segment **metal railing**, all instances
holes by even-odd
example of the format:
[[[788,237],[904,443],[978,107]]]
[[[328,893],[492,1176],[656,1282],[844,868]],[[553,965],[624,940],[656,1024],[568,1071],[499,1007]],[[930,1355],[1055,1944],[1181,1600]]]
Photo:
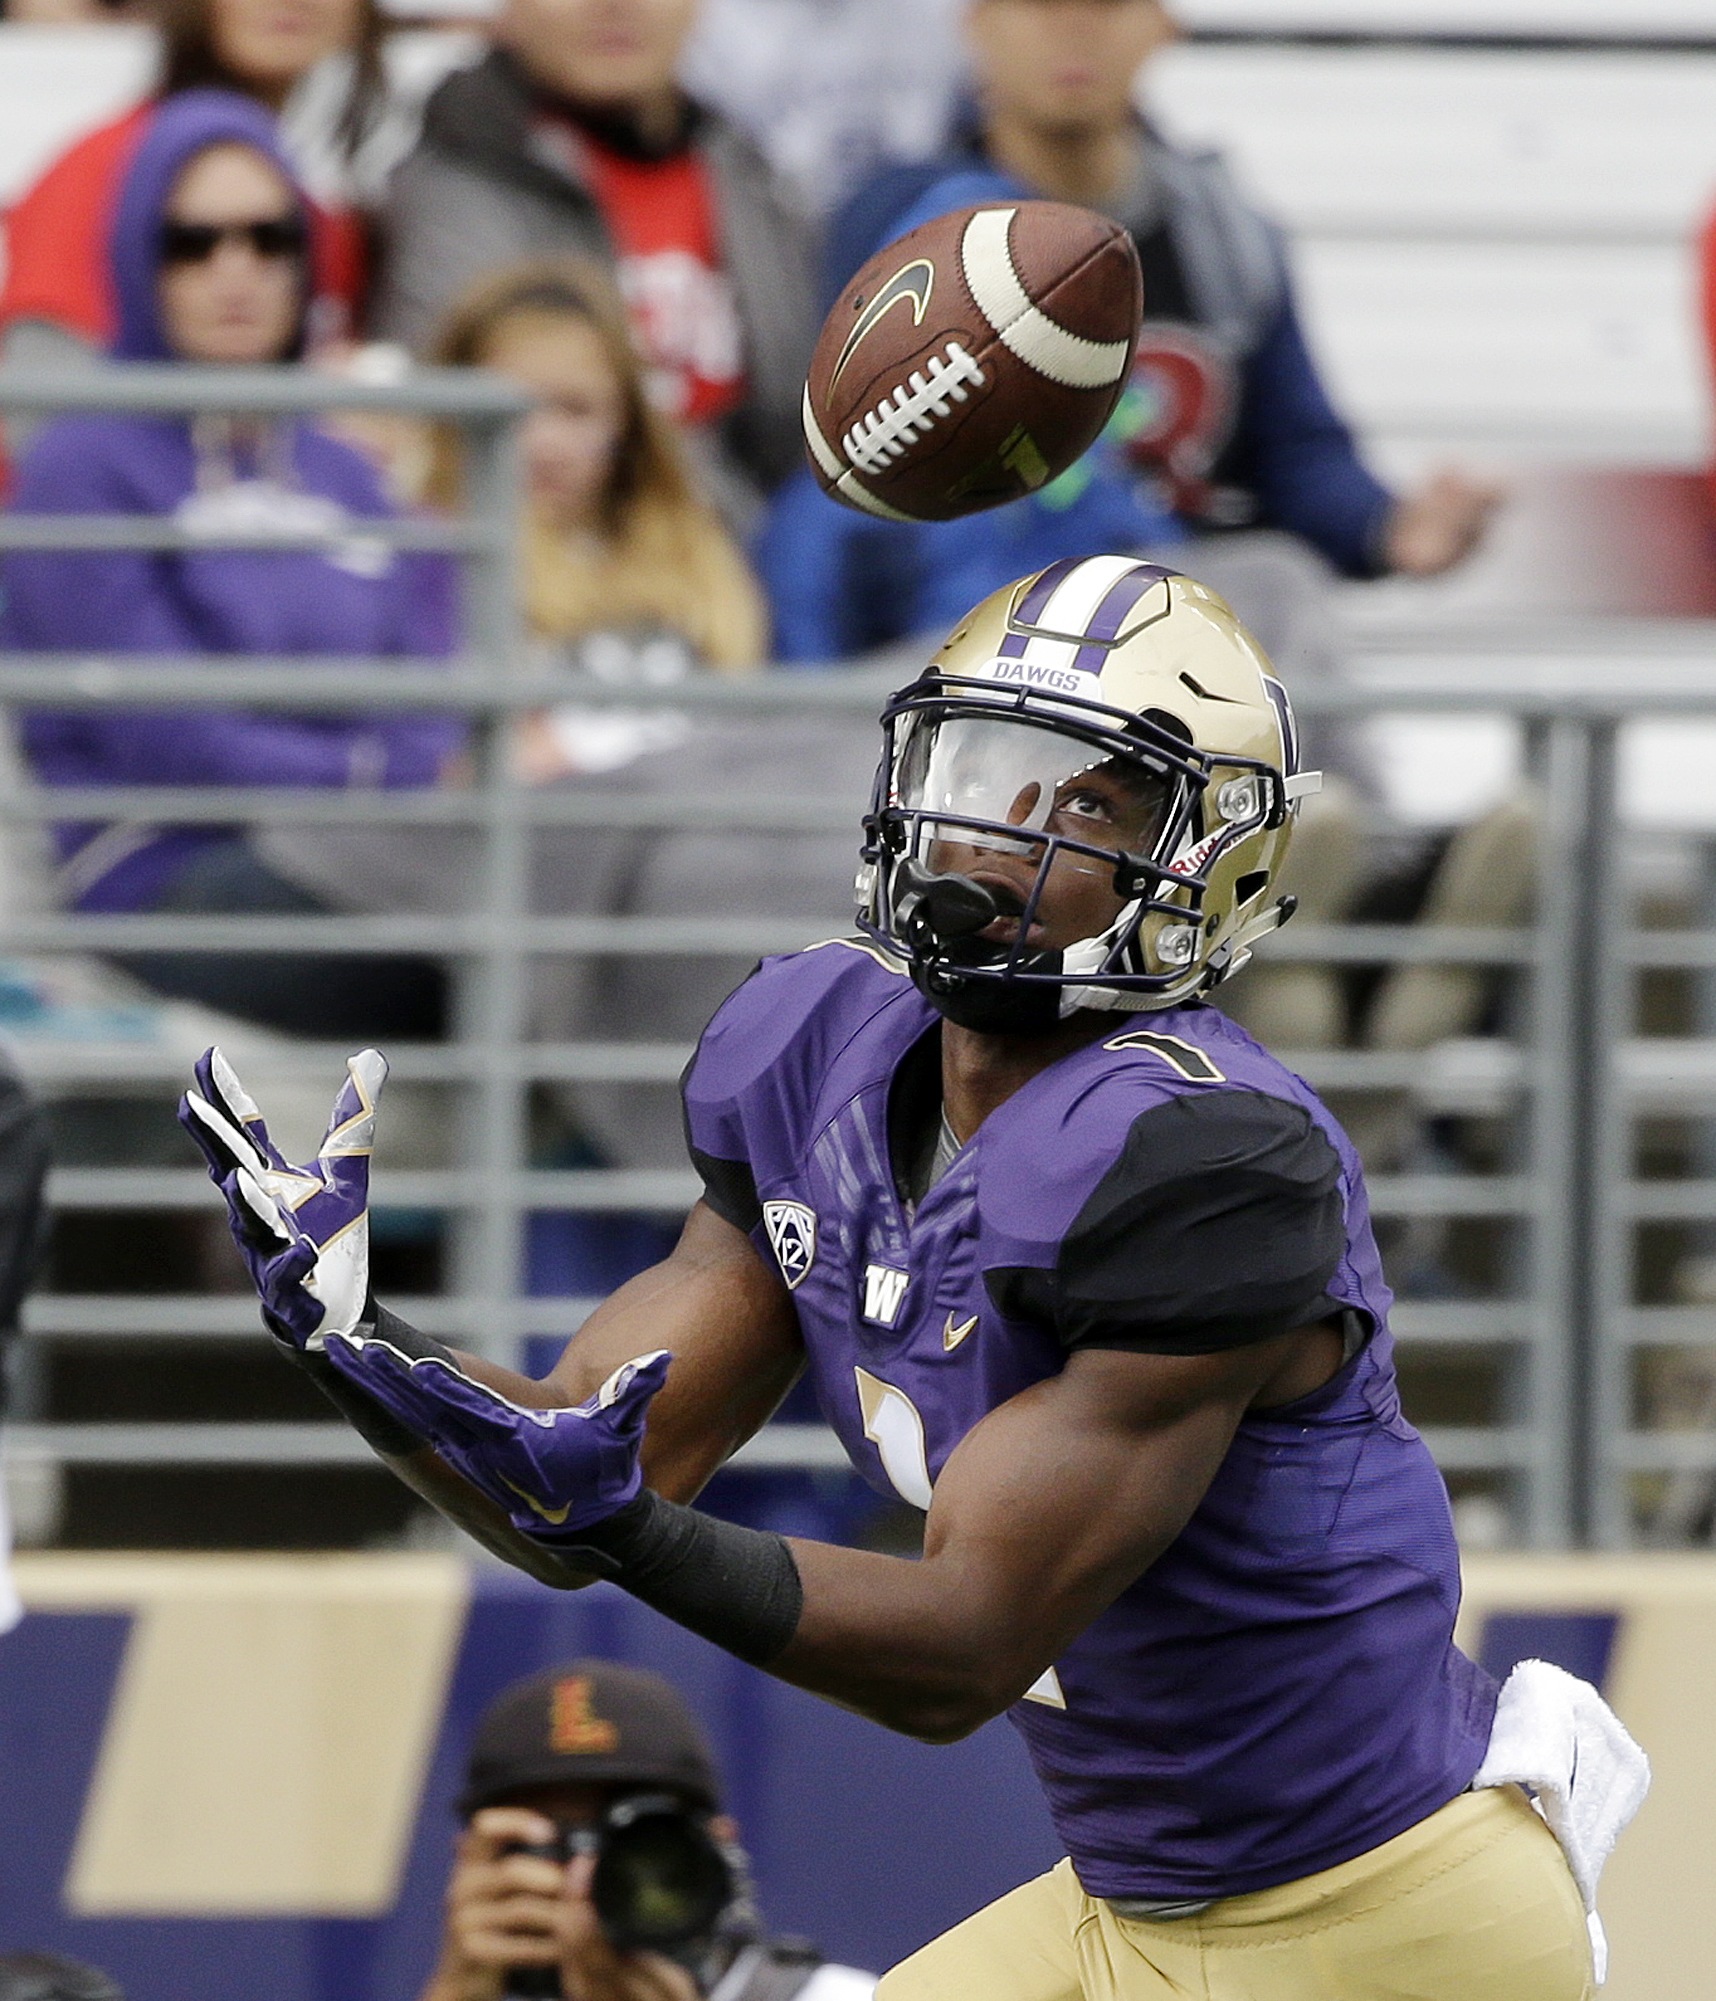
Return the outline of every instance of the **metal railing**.
[[[468,716],[478,744],[475,784],[461,791],[304,793],[252,788],[21,790],[0,805],[16,824],[88,817],[261,824],[296,820],[475,829],[482,893],[462,916],[173,917],[19,913],[0,924],[0,954],[97,954],[166,946],[178,952],[427,952],[457,967],[456,1024],[448,1043],[390,1049],[396,1079],[454,1092],[457,1157],[433,1169],[377,1165],[377,1205],[443,1212],[454,1251],[445,1292],[397,1304],[431,1330],[510,1356],[524,1333],[571,1332],[593,1302],[520,1297],[525,1216],[543,1210],[684,1212],[697,1188],[687,1171],[531,1168],[527,1143],[529,1092],[540,1082],[668,1083],[688,1052],[669,1042],[531,1041],[526,1018],[527,975],[538,956],[759,954],[828,935],[826,915],[788,910],[663,918],[532,911],[529,844],[545,826],[720,827],[792,833],[855,824],[862,802],[779,793],[672,798],[520,785],[508,754],[513,719],[551,702],[732,713],[874,714],[888,675],[715,677],[653,690],[546,671],[528,660],[518,625],[511,392],[478,376],[428,372],[391,390],[281,375],[165,369],[0,381],[0,408],[291,411],[361,406],[455,421],[466,429],[472,473],[465,519],[388,527],[398,546],[448,548],[465,566],[466,645],[452,663],[101,659],[0,655],[0,706],[68,710],[230,704],[323,712],[431,709]],[[1616,743],[1633,718],[1716,712],[1716,629],[1695,622],[1554,626],[1538,623],[1369,632],[1351,686],[1303,691],[1310,713],[1505,713],[1525,725],[1542,804],[1541,887],[1535,920],[1522,931],[1378,925],[1292,926],[1265,949],[1274,960],[1468,965],[1509,973],[1518,991],[1509,1037],[1494,1044],[1412,1053],[1324,1050],[1291,1058],[1319,1089],[1412,1091],[1423,1106],[1504,1119],[1512,1140],[1493,1172],[1385,1172],[1372,1180],[1372,1207],[1382,1220],[1496,1218],[1512,1237],[1508,1282],[1484,1299],[1403,1300],[1395,1324],[1407,1356],[1481,1355],[1504,1383],[1496,1421],[1428,1430],[1449,1474],[1493,1481],[1524,1541],[1624,1543],[1634,1532],[1634,1478],[1655,1470],[1716,1474],[1716,1432],[1645,1432],[1632,1420],[1631,1356],[1648,1344],[1716,1344],[1716,1310],[1636,1305],[1635,1230],[1646,1219],[1716,1219],[1716,1181],[1638,1179],[1631,1133],[1637,1115],[1716,1113],[1716,1043],[1655,1044],[1633,1037],[1630,987],[1643,967],[1716,972],[1716,934],[1639,930],[1621,882]],[[337,1424],[49,1424],[24,1417],[7,1435],[11,1455],[59,1464],[338,1464],[363,1460],[363,1447]],[[242,1298],[45,1294],[30,1303],[27,1327],[38,1342],[241,1339],[255,1324]],[[180,1063],[152,1047],[24,1048],[26,1070],[44,1091],[177,1093]],[[56,1209],[203,1209],[215,1199],[199,1169],[89,1166],[58,1169],[49,1191]],[[771,1425],[740,1463],[826,1467],[842,1463],[832,1436],[814,1425]],[[276,1042],[251,1065],[256,1085],[337,1077],[344,1048]],[[80,521],[0,518],[0,548],[87,547]],[[109,546],[178,546],[164,530],[131,524]]]

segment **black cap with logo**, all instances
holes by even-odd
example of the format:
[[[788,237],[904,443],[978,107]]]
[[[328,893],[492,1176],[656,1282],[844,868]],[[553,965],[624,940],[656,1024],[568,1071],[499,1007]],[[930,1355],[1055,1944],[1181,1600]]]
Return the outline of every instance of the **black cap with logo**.
[[[522,1789],[561,1784],[621,1785],[673,1791],[697,1809],[719,1811],[721,1785],[707,1740],[677,1690],[655,1673],[596,1659],[580,1659],[511,1686],[492,1704],[479,1720],[457,1809],[464,1818],[484,1807],[506,1802]]]

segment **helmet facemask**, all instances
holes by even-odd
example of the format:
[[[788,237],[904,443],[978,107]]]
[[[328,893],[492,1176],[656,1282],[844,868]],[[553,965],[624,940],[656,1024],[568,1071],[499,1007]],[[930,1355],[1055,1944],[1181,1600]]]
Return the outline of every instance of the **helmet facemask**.
[[[1204,894],[1211,868],[1240,840],[1287,818],[1282,774],[1258,760],[1198,752],[1177,719],[1163,712],[1133,714],[1075,696],[989,686],[932,672],[892,701],[884,714],[884,753],[867,830],[861,925],[907,961],[921,990],[950,1020],[993,1032],[1041,1032],[1081,1008],[1144,1009],[1173,1005],[1222,977],[1205,950]]]

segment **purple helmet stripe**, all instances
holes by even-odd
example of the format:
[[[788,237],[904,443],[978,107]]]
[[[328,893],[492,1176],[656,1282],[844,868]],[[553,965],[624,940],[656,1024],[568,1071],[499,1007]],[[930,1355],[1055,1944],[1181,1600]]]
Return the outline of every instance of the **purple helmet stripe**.
[[[1127,617],[1146,593],[1169,572],[1158,565],[1141,562],[1123,575],[1109,589],[1086,624],[1083,637],[1093,643],[1080,647],[1073,664],[1078,671],[1100,673],[1106,657],[1106,646],[1118,636]]]
[[[1086,558],[1071,557],[1058,560],[1039,575],[1021,602],[1014,616],[1014,623],[1028,627],[1035,623],[1056,591]],[[1029,634],[1016,632],[1008,635],[1000,649],[1001,657],[1015,658],[1022,655],[1029,638]]]
[[[1270,675],[1264,674],[1263,681],[1268,697],[1277,712],[1283,741],[1285,778],[1293,776],[1300,770],[1299,742],[1296,721],[1289,697],[1283,684]]]

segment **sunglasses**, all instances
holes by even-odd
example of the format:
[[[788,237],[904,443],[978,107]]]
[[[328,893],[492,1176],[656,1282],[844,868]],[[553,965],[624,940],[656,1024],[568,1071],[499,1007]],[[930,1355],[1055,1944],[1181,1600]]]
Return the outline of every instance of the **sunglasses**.
[[[170,267],[207,263],[226,242],[244,243],[259,260],[275,260],[301,257],[307,246],[307,233],[303,221],[295,216],[280,216],[227,224],[200,223],[166,220],[161,225],[158,241],[159,262]]]

